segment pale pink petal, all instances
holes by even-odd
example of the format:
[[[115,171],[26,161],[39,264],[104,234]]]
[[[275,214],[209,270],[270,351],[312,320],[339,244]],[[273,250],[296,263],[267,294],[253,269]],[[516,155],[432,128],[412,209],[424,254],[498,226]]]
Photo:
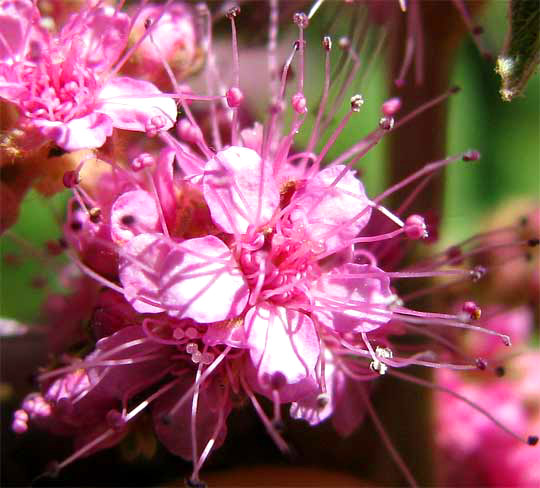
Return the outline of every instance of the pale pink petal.
[[[109,116],[112,120],[113,126],[121,129],[145,132],[155,117],[161,118],[165,124],[159,130],[168,130],[174,125],[177,115],[177,107],[174,100],[162,94],[156,86],[149,82],[126,77],[115,77],[106,83],[99,95],[99,102],[98,111]]]
[[[332,423],[335,429],[341,436],[346,437],[352,434],[364,419],[366,414],[365,399],[369,393],[366,383],[353,380],[347,377],[340,371],[336,376],[333,387],[333,406]]]
[[[353,264],[349,263],[329,273],[324,274],[317,283],[312,292],[317,305],[327,310],[318,310],[314,312],[319,321],[326,326],[341,333],[353,332],[369,332],[377,329],[390,321],[392,314],[388,307],[390,300],[393,295],[390,289],[390,280],[382,270],[374,266]]]
[[[272,165],[268,162],[263,162],[258,153],[249,148],[233,146],[219,152],[206,163],[204,170],[203,191],[215,223],[228,233],[245,233],[250,224],[256,227],[268,222],[278,207],[280,195],[272,174]]]
[[[111,66],[118,58],[126,45],[130,28],[130,19],[128,15],[113,7],[108,6],[96,9],[89,9],[81,14],[73,15],[63,28],[60,34],[60,39],[77,39],[77,54],[80,60],[84,61],[86,67],[96,70],[104,70]]]
[[[181,407],[176,409],[172,415],[171,412],[176,404],[193,384],[194,378],[188,375],[184,377],[178,385],[156,400],[153,410],[154,428],[159,439],[171,452],[188,460],[192,460],[192,440],[191,422],[193,393],[191,393]],[[196,434],[199,456],[211,438],[215,440],[214,448],[220,447],[225,439],[227,430],[226,425],[226,420],[232,408],[230,400],[225,399],[219,384],[219,378],[209,380],[201,389],[199,394],[196,421]]]
[[[267,383],[277,374],[283,376],[287,383],[291,384],[296,383],[312,375],[320,353],[319,340],[312,320],[306,315],[300,312],[267,304],[252,308],[248,312],[245,319],[246,338],[250,348],[250,357],[262,382]]]
[[[332,354],[327,351],[325,355],[325,376],[326,392],[323,396],[319,386],[316,391],[292,403],[290,410],[291,417],[306,420],[311,426],[316,425],[331,417],[336,431],[343,436],[348,436],[355,430],[363,419],[366,411],[362,388],[366,388],[364,384],[358,381],[352,380],[345,375],[342,370],[336,367]],[[364,394],[368,394],[367,389]]]
[[[124,193],[120,195],[111,208],[111,237],[116,244],[121,245],[125,244],[136,235],[143,233],[150,233],[159,229],[159,216],[154,198],[147,192],[143,190],[135,190]]]
[[[366,195],[362,184],[353,171],[349,170],[341,177],[346,167],[342,165],[336,165],[319,171],[312,179],[308,180],[304,188],[294,200],[294,208],[291,214],[291,219],[295,224],[304,226],[313,241],[321,242],[328,252],[340,249],[359,233],[370,219],[371,209],[368,204],[369,200]],[[339,181],[334,183],[340,177]]]
[[[25,36],[28,35],[27,29],[30,28],[29,39],[31,40],[35,39],[41,41],[45,40],[44,31],[37,24],[39,21],[39,11],[29,0],[14,0],[12,1],[2,1],[0,4],[0,60],[20,60],[24,54],[25,44]],[[33,20],[35,25],[30,26]]]
[[[153,62],[161,67],[161,56],[169,60],[175,56],[182,56],[186,61],[190,61],[194,57],[197,46],[196,26],[191,11],[185,3],[173,3],[161,17],[157,23],[152,27],[151,36],[146,37],[137,49],[136,55],[142,57],[146,63]],[[137,38],[145,34],[145,19],[155,20],[161,13],[163,7],[149,5],[140,12],[132,32]],[[156,49],[156,45],[160,47],[160,52]]]
[[[204,323],[216,322],[236,317],[242,313],[246,305],[249,293],[245,280],[228,247],[219,239],[213,236],[207,236],[202,238],[189,239],[174,246],[162,266],[161,287],[161,301],[166,305],[169,315],[179,318],[191,318],[197,322]]]
[[[107,137],[112,134],[112,120],[106,115],[95,112],[83,117],[74,119],[66,123],[52,121],[41,119],[35,119],[31,122],[46,137],[55,141],[58,146],[68,151],[74,151],[82,149],[89,149],[101,147],[105,142]]]
[[[143,298],[159,303],[161,298],[160,289],[160,280],[165,259],[171,251],[172,243],[164,239],[161,234],[139,234],[131,239],[123,248],[119,268],[119,277],[123,287],[126,300],[140,313],[162,313],[164,309],[145,302]]]

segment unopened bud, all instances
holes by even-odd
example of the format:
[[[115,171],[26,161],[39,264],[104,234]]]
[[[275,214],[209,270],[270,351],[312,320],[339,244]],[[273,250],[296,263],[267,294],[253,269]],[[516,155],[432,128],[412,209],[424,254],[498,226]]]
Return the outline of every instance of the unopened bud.
[[[226,93],[226,99],[228,104],[230,108],[236,108],[240,105],[244,98],[244,96],[241,90],[237,87],[231,87]]]

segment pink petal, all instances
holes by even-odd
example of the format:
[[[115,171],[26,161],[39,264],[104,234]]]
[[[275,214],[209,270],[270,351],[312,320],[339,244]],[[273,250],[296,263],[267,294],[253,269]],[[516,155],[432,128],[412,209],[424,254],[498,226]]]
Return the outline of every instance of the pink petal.
[[[121,129],[145,132],[154,117],[163,117],[165,124],[160,130],[168,130],[174,125],[177,115],[177,108],[174,100],[164,95],[160,96],[162,92],[152,83],[127,77],[116,77],[107,82],[99,94],[100,105],[97,110],[111,118],[113,126]]]
[[[154,198],[147,192],[143,190],[135,190],[121,194],[113,205],[111,211],[111,237],[116,244],[121,245],[125,244],[136,235],[143,233],[150,233],[159,229],[159,216]],[[127,218],[133,219],[133,222],[128,224],[125,223]]]
[[[249,310],[245,319],[246,338],[250,348],[250,356],[261,380],[266,383],[274,377],[276,373],[283,375],[287,383],[296,383],[312,375],[320,353],[319,340],[312,321],[307,315],[297,311],[271,305],[260,305]]]
[[[328,252],[340,249],[359,233],[370,219],[371,209],[368,205],[369,200],[366,195],[362,184],[355,176],[355,172],[348,170],[334,186],[335,181],[347,167],[340,165],[335,165],[321,171],[308,181],[301,193],[293,202],[295,207],[291,214],[291,220],[299,225],[304,225],[312,240],[324,243]]]
[[[390,321],[392,314],[388,307],[389,300],[393,295],[390,289],[390,280],[381,269],[368,265],[359,265],[350,263],[322,276],[313,291],[313,295],[318,305],[328,310],[313,312],[320,322],[326,326],[341,333],[353,332],[369,332],[379,328]],[[321,301],[329,298],[332,303]]]
[[[366,412],[364,396],[370,395],[367,386],[364,382],[355,381],[349,378],[340,372],[336,377],[333,387],[333,399],[334,409],[332,417],[332,421],[334,428],[341,436],[346,437],[352,434],[364,419]]]
[[[25,47],[25,36],[29,36],[29,40],[34,40],[44,42],[47,37],[45,30],[38,26],[39,20],[39,11],[29,0],[19,0],[15,1],[4,1],[0,3],[0,60],[11,59],[21,60],[24,54],[23,50]]]
[[[131,239],[122,249],[122,255],[119,267],[119,277],[123,287],[126,300],[131,303],[134,309],[141,313],[155,313],[164,312],[163,308],[149,304],[139,298],[144,297],[158,303],[160,302],[160,280],[164,262],[171,250],[172,243],[166,240],[159,234],[139,234]]]
[[[130,28],[130,19],[128,15],[119,11],[115,7],[106,7],[89,9],[83,14],[73,15],[60,33],[60,39],[67,41],[77,39],[77,57],[84,62],[87,68],[103,71],[112,65],[118,58],[126,45]]]
[[[112,126],[111,119],[106,115],[99,113],[92,113],[81,118],[77,118],[65,123],[46,120],[34,119],[32,122],[40,131],[44,136],[55,141],[58,146],[68,151],[74,151],[82,149],[89,149],[101,147],[105,142],[107,137],[112,134]]]
[[[212,235],[207,237],[190,239],[174,246],[162,266],[161,286],[161,299],[168,310],[169,315],[179,318],[191,318],[197,322],[204,323],[216,322],[236,317],[242,313],[247,303],[249,293],[245,280],[228,247],[220,240]]]
[[[272,175],[272,165],[268,162],[263,162],[258,153],[249,148],[232,146],[216,154],[216,156],[207,162],[204,169],[203,189],[205,198],[209,206],[213,221],[227,233],[245,233],[250,224],[257,227],[269,221],[279,205],[279,191]]]
[[[171,415],[172,410],[176,404],[193,384],[194,378],[188,376],[172,389],[157,400],[153,409],[153,415],[155,431],[159,439],[171,452],[188,460],[192,460],[192,441],[191,422],[193,394],[189,395],[188,400]],[[223,398],[223,393],[217,380],[211,380],[201,388],[198,399],[198,404],[196,420],[196,434],[199,456],[211,438],[215,439],[214,449],[220,447],[225,439],[227,430],[226,420],[231,410],[231,402]],[[221,428],[219,424],[220,416],[222,423]],[[217,428],[217,435],[213,436]]]

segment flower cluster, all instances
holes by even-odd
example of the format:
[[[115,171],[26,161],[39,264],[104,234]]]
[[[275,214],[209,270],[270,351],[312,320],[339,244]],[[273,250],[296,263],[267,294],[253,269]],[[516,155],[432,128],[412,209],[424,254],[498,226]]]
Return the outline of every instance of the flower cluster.
[[[457,161],[476,161],[480,156],[475,150],[430,163],[376,197],[370,198],[353,166],[387,134],[454,93],[454,88],[399,119],[401,101],[395,97],[384,102],[374,130],[333,161],[327,155],[347,124],[362,110],[363,95],[351,95],[347,113],[334,131],[327,131],[329,106],[331,37],[324,37],[325,83],[307,148],[296,148],[295,139],[309,113],[304,87],[308,16],[300,12],[293,17],[299,34],[279,77],[276,68],[277,2],[271,2],[269,62],[273,94],[266,123],[244,123],[245,100],[241,87],[235,6],[226,12],[232,31],[231,81],[218,75],[211,35],[212,16],[206,6],[197,9],[203,33],[194,28],[195,18],[185,5],[143,6],[130,15],[99,2],[71,16],[56,36],[49,33],[39,22],[39,12],[33,2],[1,2],[0,61],[0,95],[18,106],[24,130],[35,131],[67,151],[101,147],[114,128],[141,132],[150,137],[135,142],[126,136],[127,151],[114,145],[92,153],[63,175],[63,184],[72,191],[60,246],[82,274],[70,281],[77,291],[67,299],[56,297],[48,303],[55,324],[53,346],[58,361],[39,374],[40,391],[28,395],[14,415],[13,430],[23,434],[32,422],[55,433],[75,437],[75,454],[54,466],[53,473],[80,457],[120,442],[137,424],[138,416],[150,413],[158,439],[172,452],[194,463],[190,483],[199,484],[199,473],[208,456],[226,440],[227,417],[235,406],[250,402],[281,451],[289,450],[280,433],[283,404],[289,405],[290,417],[316,425],[330,418],[340,435],[351,434],[368,413],[380,425],[369,398],[372,382],[386,373],[409,379],[399,369],[413,365],[461,370],[486,370],[484,359],[458,357],[445,347],[412,346],[399,338],[411,333],[443,345],[449,342],[433,328],[470,329],[509,345],[508,335],[472,324],[481,315],[478,305],[468,300],[458,313],[441,313],[414,309],[415,294],[399,295],[397,280],[433,278],[478,280],[486,269],[458,266],[454,255],[446,253],[407,267],[399,262],[411,243],[429,237],[424,217],[407,211],[418,189],[394,212],[382,204],[386,198],[416,182],[421,189],[436,172]],[[208,95],[178,83],[172,64],[184,74],[194,71],[200,56],[198,41],[205,53]],[[169,82],[175,93],[167,94],[147,79]],[[393,448],[389,450],[412,485],[414,480]],[[296,60],[298,68],[292,94],[288,75]],[[263,396],[274,406],[270,416],[258,400]],[[69,353],[82,339],[85,352]],[[290,128],[285,130],[285,113],[290,112]],[[135,78],[117,75],[123,67]],[[88,330],[80,331],[79,323],[88,322]],[[153,74],[162,65],[166,75]],[[418,293],[432,293],[431,284]],[[348,86],[339,87],[341,99]]]

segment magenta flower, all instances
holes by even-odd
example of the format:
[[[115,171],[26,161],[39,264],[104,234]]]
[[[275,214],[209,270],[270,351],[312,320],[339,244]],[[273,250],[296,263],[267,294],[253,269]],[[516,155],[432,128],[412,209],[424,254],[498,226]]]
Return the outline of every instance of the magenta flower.
[[[0,97],[18,106],[23,126],[34,129],[45,138],[55,141],[57,145],[68,151],[100,147],[115,128],[145,132],[151,130],[168,130],[176,120],[176,103],[164,95],[150,82],[115,76],[117,70],[114,66],[126,45],[131,23],[129,16],[111,7],[89,7],[72,16],[57,35],[53,36],[40,25],[41,17],[37,8],[30,0],[11,1],[5,0],[0,6]]]

